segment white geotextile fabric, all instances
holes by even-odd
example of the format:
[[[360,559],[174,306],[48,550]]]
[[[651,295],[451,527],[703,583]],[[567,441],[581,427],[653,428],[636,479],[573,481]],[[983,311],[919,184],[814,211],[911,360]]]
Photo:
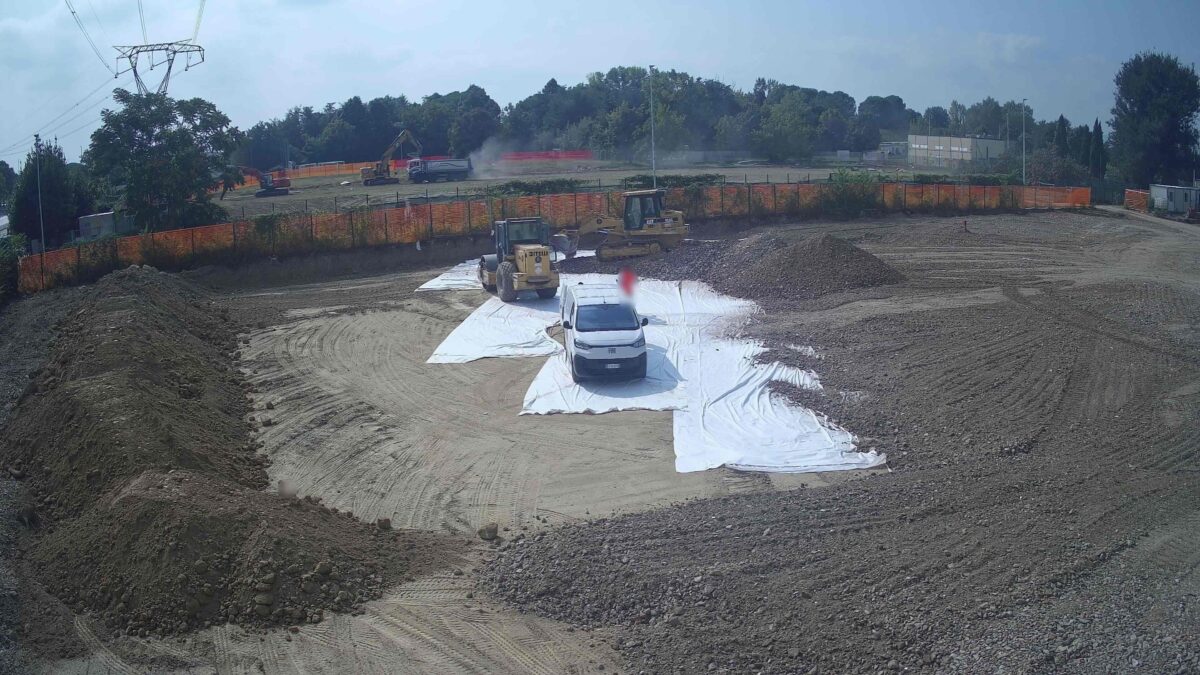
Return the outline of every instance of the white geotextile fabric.
[[[559,298],[541,299],[532,295],[514,303],[506,303],[493,296],[471,314],[443,340],[426,363],[464,363],[488,357],[531,357],[552,355],[563,351],[563,347],[548,335],[547,329],[559,320]]]
[[[769,391],[770,381],[782,381],[813,390],[821,387],[815,374],[778,364],[756,364],[754,358],[765,349],[755,342],[722,337],[756,311],[754,303],[725,296],[700,283],[641,280],[634,299],[640,314],[650,320],[646,328],[648,369],[646,381],[572,383],[562,347],[545,332],[559,320],[559,298],[547,300],[530,299],[508,305],[490,297],[442,342],[428,361],[432,363],[460,363],[486,357],[550,356],[526,392],[521,414],[600,413],[631,409],[673,410],[676,469],[681,472],[699,471],[724,465],[740,469],[783,472],[802,472],[868,468],[885,464],[885,454],[855,452],[852,435],[812,411],[792,405]],[[564,283],[615,283],[611,275],[564,275]]]
[[[481,289],[477,273],[480,259],[476,258],[462,262],[436,277],[426,282],[415,290],[419,291],[470,290]],[[595,250],[580,250],[574,256],[578,258],[591,257],[595,255]],[[562,254],[554,252],[555,260],[563,260]]]

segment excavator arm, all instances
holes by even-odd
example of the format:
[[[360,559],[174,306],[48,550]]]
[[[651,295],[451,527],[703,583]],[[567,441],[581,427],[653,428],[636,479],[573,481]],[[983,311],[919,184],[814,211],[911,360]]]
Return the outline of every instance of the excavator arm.
[[[422,146],[419,142],[408,129],[403,129],[383,153],[380,162],[380,166],[387,166],[390,170],[390,163],[394,155],[403,145],[406,141],[411,143],[414,147],[418,156],[422,153]]]

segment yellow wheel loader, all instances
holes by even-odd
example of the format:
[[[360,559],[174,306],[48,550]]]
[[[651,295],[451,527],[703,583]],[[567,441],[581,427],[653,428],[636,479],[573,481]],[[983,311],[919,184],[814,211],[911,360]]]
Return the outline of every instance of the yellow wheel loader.
[[[479,263],[478,278],[484,289],[490,292],[494,291],[503,302],[515,302],[521,291],[534,290],[539,298],[547,299],[556,296],[560,284],[559,273],[552,259],[549,226],[539,218],[515,218],[495,222],[493,228],[494,253],[482,256]]]
[[[596,249],[597,260],[604,261],[653,255],[667,251],[679,245],[688,232],[682,211],[663,209],[664,190],[641,190],[624,193],[623,213],[621,217],[606,215],[593,217],[583,222],[577,227],[566,228],[552,239],[554,248],[564,253],[567,258],[573,257],[578,249],[580,238],[586,234],[598,233],[603,237]]]

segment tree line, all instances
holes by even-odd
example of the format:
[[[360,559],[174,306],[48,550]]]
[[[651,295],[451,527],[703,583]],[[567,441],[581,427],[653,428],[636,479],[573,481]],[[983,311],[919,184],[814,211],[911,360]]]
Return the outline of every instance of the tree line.
[[[661,150],[697,149],[742,150],[776,161],[802,161],[823,150],[875,150],[883,140],[905,140],[908,133],[987,135],[1020,143],[1022,123],[1028,159],[1025,167],[1029,181],[1078,184],[1114,177],[1131,185],[1189,180],[1197,165],[1196,113],[1200,110],[1200,83],[1194,71],[1169,54],[1142,53],[1127,61],[1117,74],[1107,139],[1098,117],[1089,124],[1073,124],[1065,117],[1037,120],[1031,107],[1015,100],[1002,103],[990,97],[967,106],[952,100],[947,109],[936,105],[918,113],[896,95],[869,96],[859,102],[844,92],[812,89],[759,78],[749,92],[677,71],[651,73],[640,67],[616,67],[565,88],[552,78],[540,91],[503,108],[478,86],[412,101],[403,96],[386,96],[364,102],[358,97],[320,108],[294,107],[281,118],[261,122],[242,132],[209,101],[117,91],[80,164],[68,164],[56,143],[44,141],[31,149],[19,173],[0,161],[0,201],[9,204],[13,232],[40,239],[36,170],[41,169],[42,215],[49,245],[65,243],[81,215],[111,208],[132,216],[138,229],[148,231],[216,223],[227,217],[209,192],[240,179],[239,165],[271,170],[284,162],[367,161],[377,158],[401,129],[409,128],[422,143],[424,154],[470,155],[492,141],[512,150],[590,149],[602,158],[641,161],[649,144],[650,86],[654,86],[656,142]],[[1011,152],[992,165],[966,169],[1020,176],[1020,154]]]

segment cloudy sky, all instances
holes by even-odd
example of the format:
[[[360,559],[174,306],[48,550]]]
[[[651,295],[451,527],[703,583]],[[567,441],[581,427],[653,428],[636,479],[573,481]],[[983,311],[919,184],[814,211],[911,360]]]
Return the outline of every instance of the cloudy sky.
[[[1196,39],[1197,8],[1194,2],[1114,2],[1107,0],[1048,2],[875,2],[725,1],[484,2],[381,0],[208,0],[197,38],[208,54],[205,64],[172,77],[171,95],[211,99],[243,129],[296,105],[318,106],[356,96],[405,95],[413,99],[479,84],[504,106],[537,90],[552,76],[565,86],[613,65],[654,65],[749,88],[758,75],[808,87],[845,91],[859,100],[871,94],[898,94],[915,110],[956,100],[969,104],[990,94],[1001,100],[1027,98],[1040,119],[1066,114],[1074,123],[1109,117],[1113,76],[1122,61],[1138,51],[1156,49],[1173,53],[1189,64],[1200,60],[1200,40]],[[28,150],[34,132],[59,139],[70,158],[77,157],[97,123],[108,91],[128,78],[113,79],[114,45],[143,42],[137,0],[71,0],[104,60],[95,54],[63,0],[0,0],[0,158],[14,164]],[[142,0],[147,36],[152,43],[192,37],[199,0]]]

